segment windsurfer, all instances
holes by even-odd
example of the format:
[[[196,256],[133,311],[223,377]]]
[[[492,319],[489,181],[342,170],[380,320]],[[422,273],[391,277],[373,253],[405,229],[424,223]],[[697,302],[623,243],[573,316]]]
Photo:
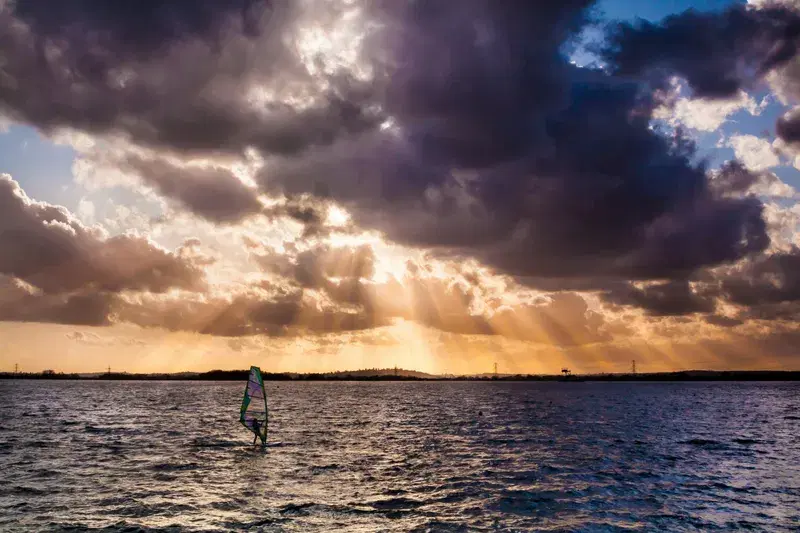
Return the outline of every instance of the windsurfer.
[[[253,444],[254,445],[260,437],[262,445],[266,445],[267,430],[268,424],[268,417],[266,393],[260,371],[258,367],[252,366],[247,384],[242,401],[239,420],[246,429],[255,433]]]

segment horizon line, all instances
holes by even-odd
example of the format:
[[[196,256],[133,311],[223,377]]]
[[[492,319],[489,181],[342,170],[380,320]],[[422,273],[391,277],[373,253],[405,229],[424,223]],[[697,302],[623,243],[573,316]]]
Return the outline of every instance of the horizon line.
[[[800,380],[800,370],[749,369],[745,370],[688,369],[648,372],[636,372],[534,373],[518,372],[514,373],[485,372],[464,374],[446,373],[433,373],[396,367],[307,372],[287,371],[269,371],[259,367],[262,373],[266,376],[289,378],[334,378],[339,379],[380,378],[389,379],[393,378],[427,380],[468,379],[487,379],[530,378],[573,380],[579,378],[621,378],[632,379],[658,376],[665,377],[669,376],[726,375],[784,375],[797,374]],[[249,373],[249,368],[227,370],[217,369],[202,371],[144,372],[111,371],[93,372],[68,372],[45,369],[37,372],[15,371],[0,371],[0,377],[5,379],[16,377],[55,376],[85,378],[101,378],[105,376],[135,378],[152,378],[157,377],[174,378],[178,377],[231,376]]]

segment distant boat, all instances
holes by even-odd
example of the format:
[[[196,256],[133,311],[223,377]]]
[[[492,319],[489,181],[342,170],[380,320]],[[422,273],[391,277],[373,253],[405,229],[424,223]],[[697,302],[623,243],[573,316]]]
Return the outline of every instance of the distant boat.
[[[245,389],[240,412],[240,422],[255,435],[253,445],[259,437],[263,445],[266,445],[268,420],[268,414],[266,394],[261,373],[260,368],[255,366],[251,366],[248,381]]]

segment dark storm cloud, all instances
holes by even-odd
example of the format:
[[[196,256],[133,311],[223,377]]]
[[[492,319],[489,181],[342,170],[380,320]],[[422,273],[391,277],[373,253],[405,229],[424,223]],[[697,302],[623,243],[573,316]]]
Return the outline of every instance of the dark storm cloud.
[[[749,319],[780,320],[800,320],[800,249],[794,247],[789,250],[754,256],[738,263],[715,271],[700,272],[696,275],[694,287],[686,280],[674,280],[638,288],[632,285],[600,292],[607,303],[641,307],[653,316],[677,316],[697,313],[706,314],[706,322],[726,327],[738,325]],[[713,315],[717,302],[725,302],[733,304],[739,308],[735,318]]]
[[[529,154],[531,146],[545,140],[543,119],[551,110],[569,103],[570,68],[558,51],[586,21],[591,0],[572,0],[555,3],[517,1],[495,2],[482,0],[454,3],[434,0],[408,3],[390,3],[387,12],[379,14],[387,28],[379,38],[389,57],[390,73],[385,104],[387,112],[396,118],[426,163],[479,169]]]
[[[758,183],[764,173],[758,173],[748,170],[740,161],[729,161],[724,163],[716,174],[711,182],[711,188],[721,195],[730,194],[740,194],[747,193],[754,186]]]
[[[374,125],[379,118],[364,108],[370,94],[349,75],[323,80],[313,79],[290,45],[300,3],[237,0],[233,2],[217,2],[212,0],[167,2],[151,0],[142,3],[118,5],[99,0],[55,5],[49,2],[13,2],[0,9],[0,56],[3,67],[0,76],[0,108],[14,119],[29,123],[49,132],[59,127],[77,128],[96,134],[117,133],[152,147],[191,153],[216,152],[240,152],[252,144],[266,153],[294,154],[312,145],[329,143],[343,132],[356,132]],[[290,104],[272,96],[260,104],[249,101],[248,88],[259,85],[265,94],[277,93],[295,96],[299,88],[309,89],[313,102],[309,105]]]
[[[0,273],[18,278],[48,293],[66,293],[82,289],[117,292],[124,290],[142,290],[162,292],[174,287],[190,290],[200,290],[204,287],[203,271],[190,261],[159,248],[145,238],[125,235],[107,238],[95,230],[85,227],[63,207],[30,200],[15,181],[7,175],[0,175]]]
[[[701,12],[690,10],[668,17],[657,23],[641,20],[634,23],[618,23],[611,26],[604,55],[613,73],[625,76],[644,76],[662,87],[669,76],[677,75],[685,78],[697,97],[723,97],[735,95],[739,89],[751,87],[770,71],[787,63],[797,55],[800,38],[800,11],[776,5],[760,9],[753,9],[744,5],[736,5],[722,12]]]
[[[475,2],[392,4],[386,31],[375,46],[389,56],[384,108],[393,118],[388,128],[310,151],[302,157],[270,160],[259,178],[267,191],[294,194],[323,189],[327,197],[343,203],[353,212],[355,222],[384,231],[390,239],[410,245],[434,247],[444,254],[475,257],[508,273],[523,277],[623,276],[641,278],[683,276],[697,268],[733,260],[765,248],[768,242],[758,200],[723,197],[709,188],[705,167],[694,163],[695,149],[685,138],[664,136],[649,128],[654,102],[637,83],[571,65],[560,50],[584,21],[587,2],[548,4]]]
[[[676,316],[697,313],[709,313],[715,310],[715,302],[712,294],[703,294],[693,289],[687,280],[673,280],[640,288],[630,285],[624,290],[613,291],[605,296],[606,300],[612,303],[635,306],[645,309],[649,314],[657,316]]]
[[[203,37],[213,40],[219,39],[225,24],[238,23],[245,34],[255,37],[259,30],[258,19],[272,9],[273,0],[228,0],[221,2],[214,0],[138,0],[134,3],[112,3],[105,0],[71,0],[67,3],[44,0],[25,0],[15,3],[14,12],[20,19],[30,25],[36,33],[55,39],[70,37],[76,38],[75,32],[81,31],[97,35],[106,47],[113,48],[124,58],[156,54],[163,48],[165,40],[175,42],[192,38]]]
[[[800,149],[800,108],[795,108],[795,109],[778,118],[776,125],[776,133],[778,137],[787,143]],[[800,76],[798,76],[798,80],[800,83]]]
[[[723,279],[722,287],[727,296],[732,302],[747,306],[756,306],[764,304],[773,304],[800,301],[800,249],[794,246],[791,250],[757,258],[743,263],[734,269]]]
[[[118,165],[121,169],[132,171],[138,175],[144,183],[153,187],[163,196],[177,201],[186,209],[202,217],[218,223],[227,223],[239,221],[245,217],[262,211],[263,207],[257,198],[257,192],[243,184],[231,171],[223,167],[203,166],[178,166],[162,159],[148,159],[128,154]]]

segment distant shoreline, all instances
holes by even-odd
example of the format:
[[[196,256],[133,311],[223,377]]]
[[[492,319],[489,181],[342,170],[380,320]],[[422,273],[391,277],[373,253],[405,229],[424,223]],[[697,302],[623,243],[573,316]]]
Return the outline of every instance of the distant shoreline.
[[[544,375],[520,374],[439,375],[396,369],[375,369],[373,370],[345,371],[325,373],[277,373],[261,372],[265,381],[471,381],[529,381],[552,382],[644,382],[749,381],[800,381],[800,371],[684,371],[653,373],[583,374],[575,374],[568,376],[548,374]],[[247,379],[249,370],[234,370],[230,371],[215,370],[207,372],[157,373],[149,374],[119,373],[98,373],[94,374],[62,373],[47,371],[39,373],[16,373],[8,372],[0,373],[0,379],[31,379],[113,381],[243,381]]]

